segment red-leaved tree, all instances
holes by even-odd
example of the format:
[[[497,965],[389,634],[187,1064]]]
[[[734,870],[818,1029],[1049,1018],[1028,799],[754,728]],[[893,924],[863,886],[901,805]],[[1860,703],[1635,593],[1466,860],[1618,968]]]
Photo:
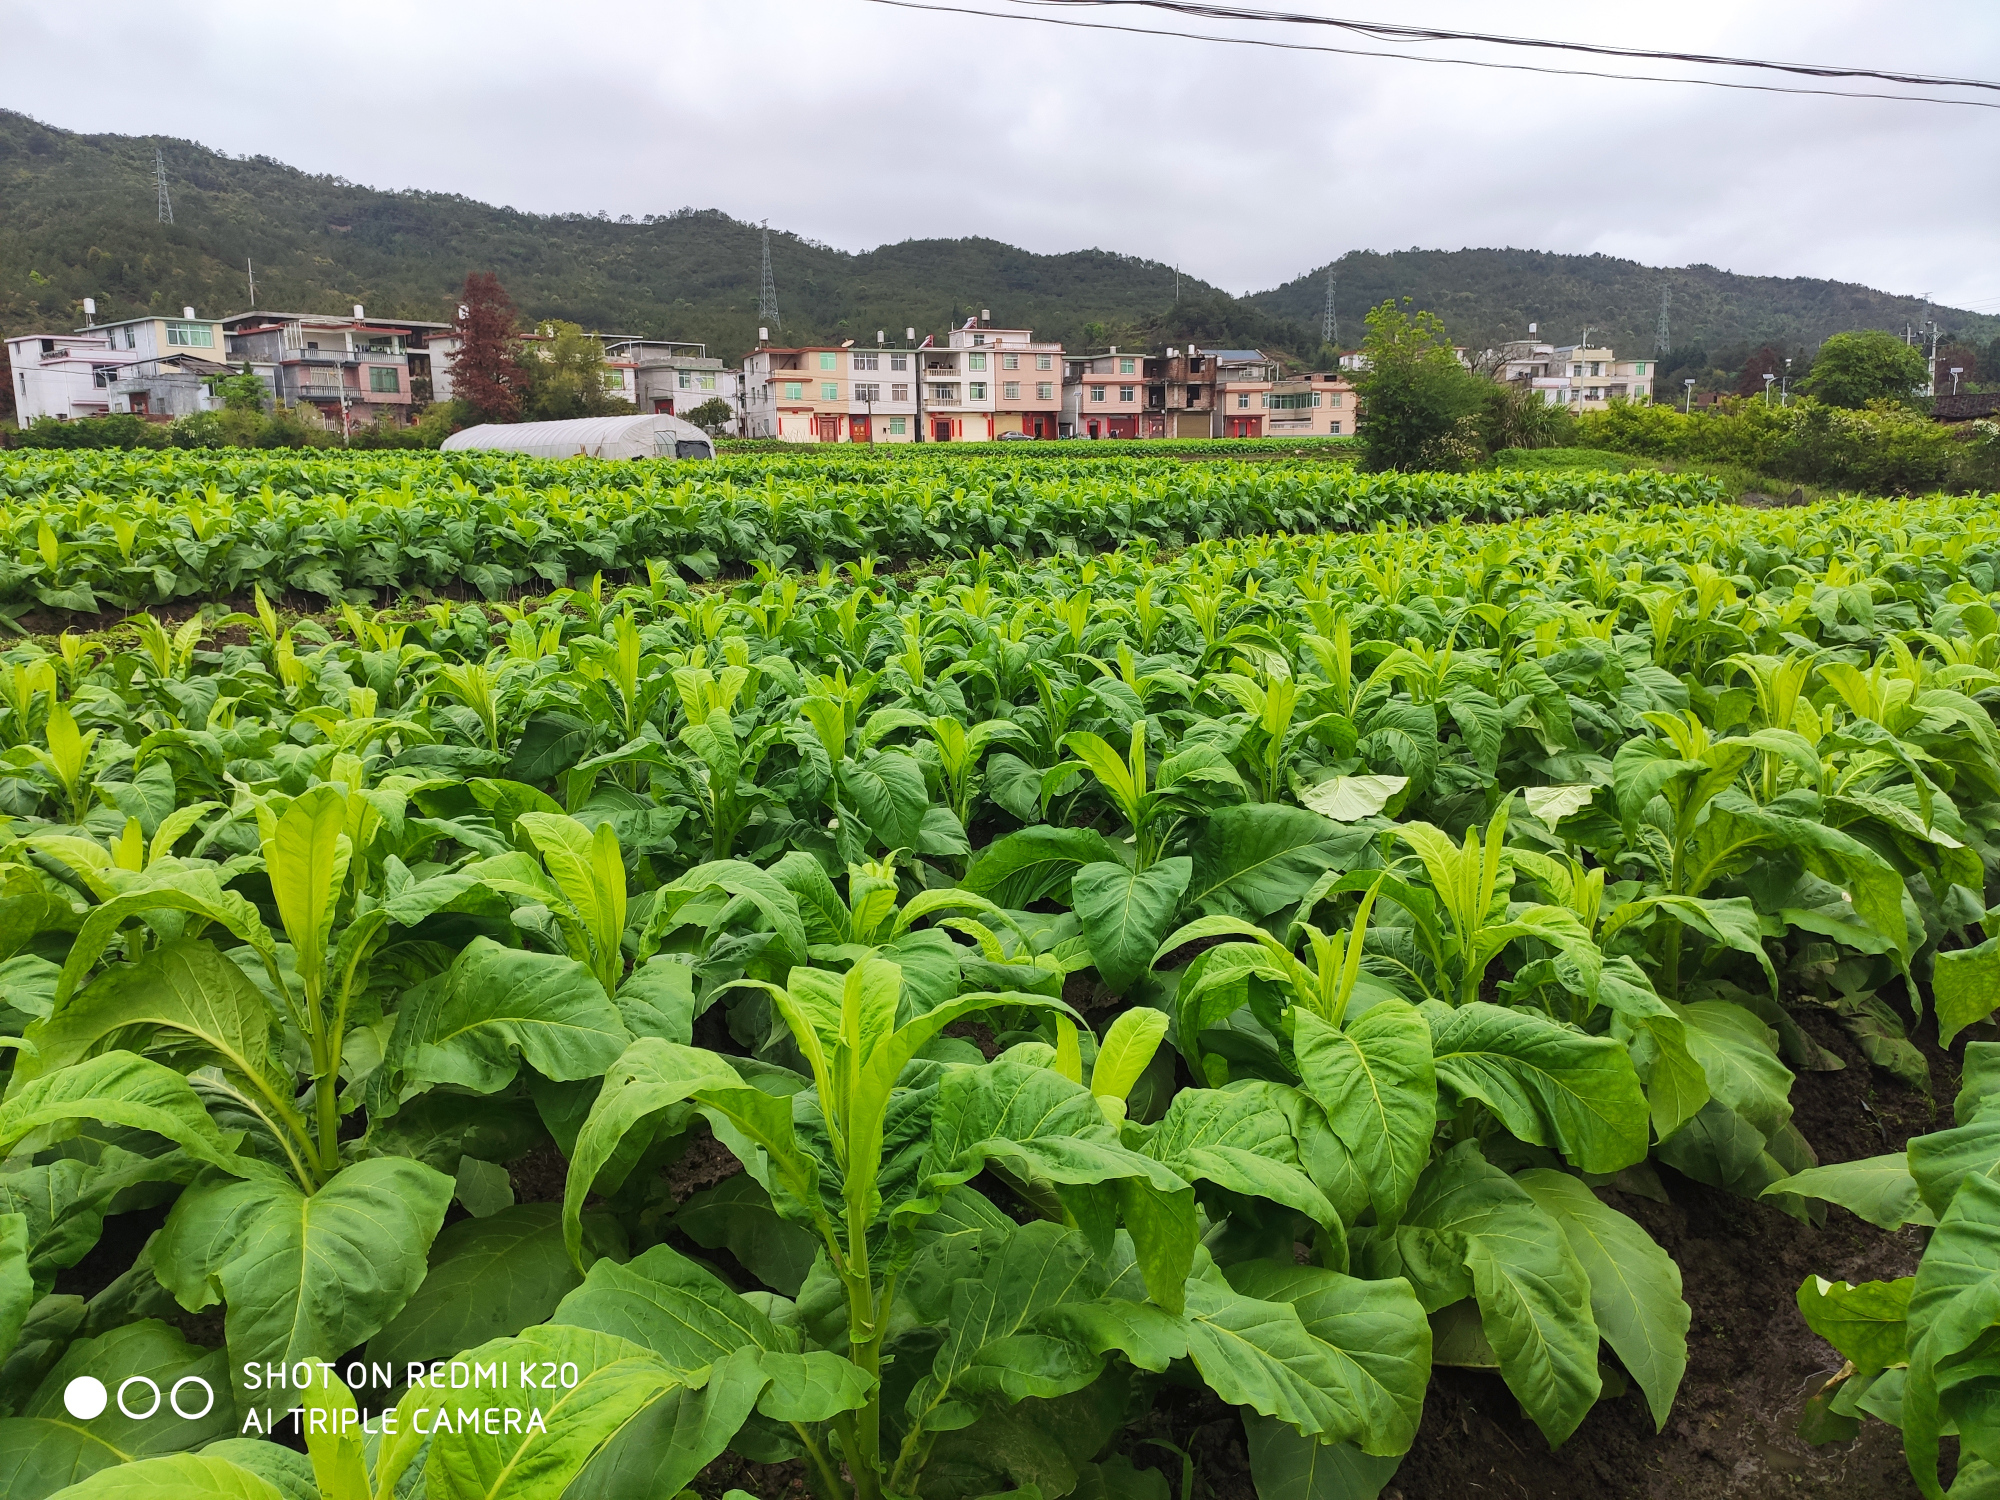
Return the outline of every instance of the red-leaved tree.
[[[454,397],[464,402],[479,421],[512,422],[519,418],[527,378],[517,359],[516,308],[493,272],[467,274],[455,327],[461,343],[449,359]]]

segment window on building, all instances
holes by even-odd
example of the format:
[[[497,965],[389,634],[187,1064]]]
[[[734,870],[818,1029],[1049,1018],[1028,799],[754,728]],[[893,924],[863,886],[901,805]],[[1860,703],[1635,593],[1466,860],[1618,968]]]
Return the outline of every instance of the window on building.
[[[875,371],[880,369],[880,354],[857,352],[852,355],[853,369],[859,371]]]
[[[692,389],[692,372],[683,369],[676,372],[677,382],[677,387],[682,390]]]
[[[1330,435],[1342,435],[1342,422],[1338,419],[1334,419],[1330,421],[1329,430]]]
[[[92,372],[94,385],[98,388],[105,388],[115,384],[117,380],[117,366],[93,366]]]
[[[1018,370],[1020,366],[1020,357],[1018,353],[1004,353],[1002,357],[1002,367],[1007,370]]]
[[[820,399],[824,401],[837,401],[839,397],[839,387],[837,383],[829,381],[820,383]]]
[[[803,382],[784,382],[784,398],[793,401],[803,399]]]
[[[1090,401],[1095,402],[1103,402],[1105,398],[1105,387],[1101,385],[1092,385],[1090,389]]]
[[[1136,398],[1136,388],[1132,386],[1120,386],[1118,399],[1122,403],[1134,402]]]
[[[396,393],[401,391],[400,373],[396,368],[385,366],[371,366],[369,370],[370,390],[375,393]],[[622,383],[622,377],[619,371],[606,372],[608,379],[612,381]]]
[[[987,355],[981,351],[967,354],[967,370],[972,371],[983,371],[987,369]]]
[[[899,416],[888,418],[888,430],[891,436],[907,436],[907,418]]]
[[[957,386],[948,384],[933,384],[931,388],[931,400],[938,402],[948,402],[955,403],[957,399]]]
[[[716,378],[714,374],[704,373],[697,376],[697,387],[704,391],[712,391],[716,389]]]
[[[854,401],[869,403],[879,401],[881,388],[878,383],[857,383],[854,388]]]
[[[1594,361],[1590,363],[1590,375],[1594,377],[1601,377],[1604,373],[1603,362],[1599,361]]]
[[[1579,378],[1583,376],[1584,372],[1583,364],[1578,363],[1573,363],[1570,372],[1572,378]]]
[[[1036,386],[1036,400],[1047,401],[1054,399],[1054,393],[1053,384],[1049,382],[1039,382]]]
[[[1052,369],[1052,356],[1048,354],[1037,354],[1035,368],[1039,371],[1047,371]]]
[[[171,346],[214,348],[214,330],[212,325],[174,320],[166,322],[167,343]]]
[[[898,402],[907,402],[910,398],[910,387],[908,383],[894,383],[891,387],[891,400]]]
[[[818,355],[818,368],[823,371],[831,371],[837,369],[837,355],[832,352],[823,352]]]
[[[908,355],[901,353],[891,353],[890,358],[890,368],[892,372],[908,370]]]
[[[1635,362],[1634,371],[1635,376],[1645,376],[1647,373],[1647,362],[1643,361]]]
[[[136,329],[129,324],[122,329],[122,347],[128,350],[136,349]]]
[[[1336,408],[1344,406],[1344,393],[1336,392],[1331,394],[1330,405]]]
[[[1249,393],[1245,392],[1238,394],[1237,404],[1240,410],[1249,408]]]
[[[987,398],[988,388],[987,384],[983,382],[971,382],[968,387],[968,399],[972,401],[982,401]]]
[[[1003,399],[1010,401],[1019,401],[1021,387],[1018,381],[1003,382]]]
[[[1118,374],[1127,375],[1135,373],[1135,359],[1127,357],[1120,357],[1118,364]]]

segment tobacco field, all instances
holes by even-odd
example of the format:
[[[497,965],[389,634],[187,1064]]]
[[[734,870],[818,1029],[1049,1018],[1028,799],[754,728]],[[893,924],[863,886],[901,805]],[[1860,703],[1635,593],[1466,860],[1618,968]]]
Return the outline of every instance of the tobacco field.
[[[731,456],[689,471],[460,456],[10,454],[0,469],[0,611],[15,622],[0,678],[0,1491],[11,1500],[762,1497],[1368,1500],[1397,1484],[1437,1379],[1484,1371],[1546,1452],[1608,1404],[1667,1429],[1696,1337],[1678,1263],[1626,1206],[1695,1186],[1803,1233],[1837,1215],[1920,1236],[1912,1276],[1800,1284],[1796,1310],[1842,1362],[1806,1406],[1807,1442],[1838,1445],[1888,1423],[1923,1496],[2000,1494],[2000,893],[2000,515],[1989,496],[1739,508],[1707,480],[1650,474],[1363,475],[1338,466],[931,452]],[[1794,1121],[1795,1091],[1833,1067],[1928,1092],[1918,1030],[1960,1083],[1908,1150],[1823,1162]],[[1225,1423],[1249,1471],[1237,1490],[1161,1423],[1184,1407]]]

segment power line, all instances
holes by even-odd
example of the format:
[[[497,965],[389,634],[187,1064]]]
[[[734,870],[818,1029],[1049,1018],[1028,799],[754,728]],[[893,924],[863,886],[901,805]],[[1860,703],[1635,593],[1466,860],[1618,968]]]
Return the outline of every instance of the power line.
[[[1548,75],[1673,84],[1688,84],[1738,91],[1867,100],[1879,100],[2000,110],[2000,102],[1914,95],[1745,83],[1703,78],[1635,74],[1467,59],[1419,56],[1403,53],[1246,37],[1236,37],[988,10],[916,0],[865,0],[895,8],[1055,26],[1298,52],[1319,53]]]
[[[1209,3],[1204,0],[1014,0],[1020,4],[1070,8],[1134,5],[1207,20],[1244,21],[1318,26],[1352,31],[1380,41],[1462,41],[1484,44],[1574,52],[1591,55],[1770,70],[1821,78],[1868,78],[1909,85],[1975,88],[2000,92],[2000,82],[1858,68],[1645,49],[1356,20]]]

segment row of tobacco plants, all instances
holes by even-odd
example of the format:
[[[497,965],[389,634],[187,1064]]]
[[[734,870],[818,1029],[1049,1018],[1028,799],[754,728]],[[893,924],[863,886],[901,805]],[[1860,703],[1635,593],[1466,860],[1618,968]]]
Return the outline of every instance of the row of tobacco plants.
[[[389,600],[411,592],[501,600],[605,573],[615,578],[739,576],[755,569],[812,569],[875,557],[895,562],[974,556],[981,552],[1086,554],[1134,543],[1177,549],[1197,540],[1455,518],[1494,521],[1614,503],[1693,502],[1716,496],[1715,481],[1647,472],[1456,475],[1366,474],[1328,463],[1186,463],[1170,457],[1100,457],[1007,443],[980,457],[853,448],[831,454],[754,455],[665,465],[519,459],[497,454],[137,454],[99,451],[21,454],[0,471],[0,620],[39,610],[83,615],[176,602],[247,601],[253,589],[312,605]]]
[[[0,1050],[11,1068],[0,1110],[0,1464],[8,1496],[671,1497],[721,1454],[796,1464],[819,1496],[1167,1495],[1126,1429],[1163,1389],[1202,1385],[1239,1410],[1266,1500],[1376,1494],[1414,1439],[1434,1364],[1495,1369],[1552,1445],[1623,1390],[1665,1424],[1685,1368],[1689,1315],[1673,1260],[1593,1188],[1660,1193],[1659,1166],[1805,1219],[1902,1189],[1892,1171],[1820,1166],[1790,1117],[1795,1073],[1834,1065],[1793,1012],[1823,1005],[1887,1068],[1922,1071],[1893,1000],[1933,1007],[1947,1042],[2000,1001],[2000,945],[1982,932],[2000,808],[1996,512],[1945,499],[1785,510],[1599,509],[1479,526],[1203,542],[1180,554],[971,558],[889,577],[860,565],[690,590],[670,566],[631,586],[565,588],[532,606],[451,603],[287,621],[270,609],[13,647],[0,662]],[[1908,1349],[1884,1333],[1822,1405],[1834,1425],[1897,1394],[1920,1475],[1942,1430],[1991,1455],[2000,1202],[1970,1145],[1932,1172],[1913,1149],[1898,1213],[1931,1213],[1953,1253],[1904,1300]],[[743,1171],[682,1196],[687,1153],[726,1153]],[[130,1264],[80,1296],[72,1268],[120,1244]],[[1995,1140],[1979,1065],[1964,1128]],[[86,1375],[116,1394],[98,1416],[67,1404]]]

